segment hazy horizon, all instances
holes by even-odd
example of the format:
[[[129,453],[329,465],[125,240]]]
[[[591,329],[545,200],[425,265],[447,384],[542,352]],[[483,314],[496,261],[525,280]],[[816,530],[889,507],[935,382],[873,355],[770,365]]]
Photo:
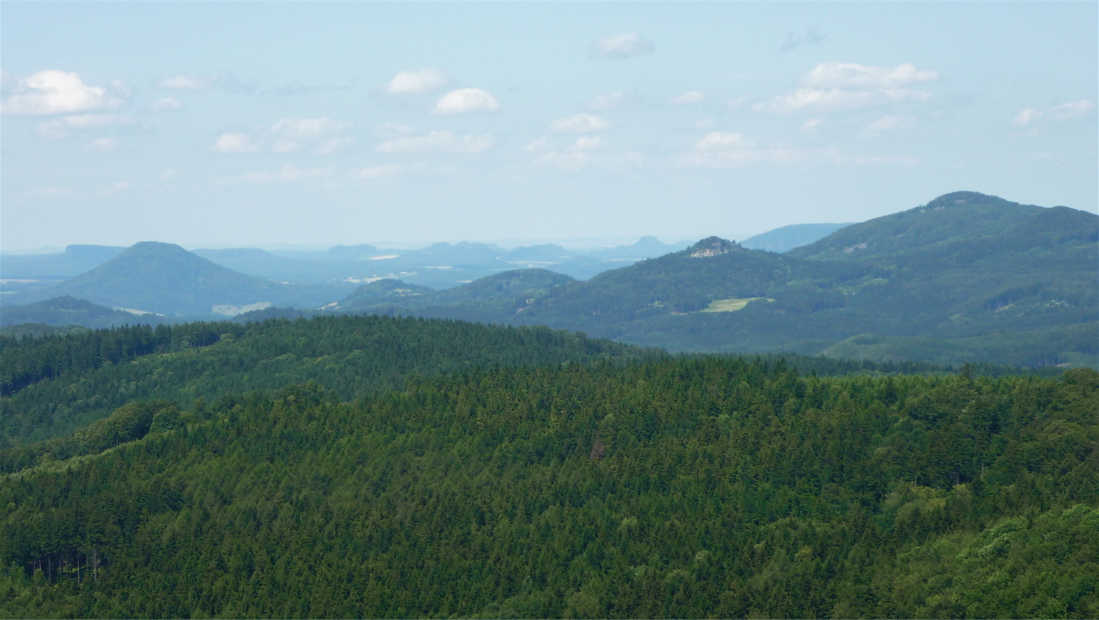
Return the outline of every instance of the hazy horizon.
[[[12,254],[82,243],[125,246],[147,239],[188,247],[317,247],[371,243],[415,246],[462,241],[520,245],[568,240],[657,238],[666,243],[715,235],[739,240],[793,223],[858,222],[909,209],[952,191],[975,191],[1022,203],[1099,212],[1098,6],[1095,2],[863,3],[661,3],[129,2],[0,3],[3,65],[0,69],[0,199],[3,205],[0,251]]]

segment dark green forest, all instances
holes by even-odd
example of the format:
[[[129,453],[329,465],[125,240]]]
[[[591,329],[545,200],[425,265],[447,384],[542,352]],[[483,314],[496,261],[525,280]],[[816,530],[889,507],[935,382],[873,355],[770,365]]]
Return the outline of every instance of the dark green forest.
[[[270,392],[295,383],[315,381],[347,400],[378,389],[400,387],[406,376],[424,376],[499,365],[579,363],[613,358],[622,360],[657,356],[661,353],[542,327],[499,328],[452,321],[432,321],[371,316],[341,316],[302,320],[277,319],[248,323],[221,322],[150,326],[142,325],[36,338],[0,337],[0,447],[63,436],[109,415],[115,409],[134,400],[167,399],[183,405],[200,398],[211,399],[258,390]]]
[[[1076,368],[1053,376],[982,376],[981,368],[887,367],[806,358],[675,357],[557,331],[381,317],[331,317],[323,319],[132,328],[3,341],[5,434],[0,481],[0,617],[1096,617],[1099,613],[1099,372]],[[115,404],[84,408],[85,417],[55,413],[95,393]]]

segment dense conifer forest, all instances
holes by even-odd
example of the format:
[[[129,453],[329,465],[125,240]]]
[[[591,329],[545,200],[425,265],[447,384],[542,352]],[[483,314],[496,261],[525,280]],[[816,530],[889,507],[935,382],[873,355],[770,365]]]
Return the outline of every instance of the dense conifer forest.
[[[971,366],[956,372],[833,374],[796,358],[673,357],[550,330],[378,317],[334,318],[99,331],[3,342],[5,448],[0,455],[0,608],[2,617],[1096,617],[1099,613],[1099,372],[1074,368],[1056,376],[983,376]],[[41,403],[77,403],[101,382],[102,403],[67,417]]]

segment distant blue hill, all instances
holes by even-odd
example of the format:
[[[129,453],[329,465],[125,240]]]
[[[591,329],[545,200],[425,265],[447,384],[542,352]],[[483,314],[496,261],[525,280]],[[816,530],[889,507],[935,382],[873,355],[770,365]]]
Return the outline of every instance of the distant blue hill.
[[[740,242],[741,246],[748,249],[755,249],[778,253],[783,253],[799,247],[811,244],[830,235],[840,229],[850,225],[846,223],[821,223],[817,224],[799,224],[784,226],[749,238]]]

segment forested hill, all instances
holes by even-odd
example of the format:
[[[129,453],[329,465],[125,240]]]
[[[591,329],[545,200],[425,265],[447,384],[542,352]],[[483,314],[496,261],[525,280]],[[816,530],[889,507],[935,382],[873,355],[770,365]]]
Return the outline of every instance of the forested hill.
[[[1019,232],[1033,229],[1048,210],[1039,206],[1018,204],[998,197],[969,191],[945,194],[919,207],[844,227],[816,242],[791,250],[790,254],[795,257],[830,260],[853,260],[900,254],[914,250],[957,242],[968,242],[1001,236],[1018,236]],[[1084,220],[1090,220],[1090,228],[1099,230],[1099,218],[1093,216]],[[1058,210],[1073,211],[1064,207],[1054,207]],[[1081,216],[1093,215],[1080,211],[1076,211]]]
[[[943,364],[978,362],[1028,366],[1099,366],[1099,216],[1065,207],[1045,208],[1023,205],[972,191],[944,195],[916,209],[845,227],[818,242],[784,254],[752,250],[713,236],[690,248],[598,275],[587,281],[562,283],[513,300],[501,299],[492,304],[437,303],[431,295],[388,300],[359,310],[523,324],[543,324],[670,351],[733,352],[791,352],[877,360],[912,360]]]
[[[1058,379],[941,377],[801,377],[784,367],[711,358],[654,360],[646,363],[516,367],[424,379],[347,403],[315,386],[294,386],[277,395],[234,396],[181,408],[165,401],[130,404],[82,435],[83,456],[46,462],[0,478],[0,617],[1096,617],[1099,613],[1099,450],[1099,373],[1081,368]]]
[[[88,425],[131,400],[165,399],[184,405],[202,397],[212,401],[224,395],[260,390],[271,392],[294,383],[315,381],[341,398],[352,399],[377,390],[402,386],[406,377],[468,371],[475,368],[511,365],[582,363],[610,359],[644,359],[661,353],[541,327],[508,328],[455,322],[366,316],[330,316],[307,320],[272,320],[242,324],[229,322],[130,327],[18,340],[0,336],[0,447],[61,436]]]

